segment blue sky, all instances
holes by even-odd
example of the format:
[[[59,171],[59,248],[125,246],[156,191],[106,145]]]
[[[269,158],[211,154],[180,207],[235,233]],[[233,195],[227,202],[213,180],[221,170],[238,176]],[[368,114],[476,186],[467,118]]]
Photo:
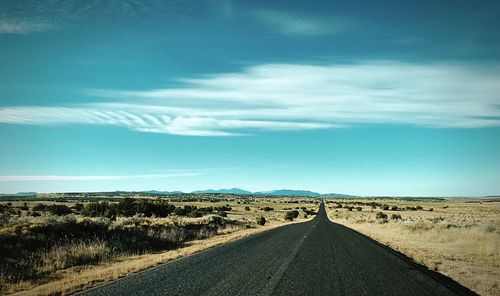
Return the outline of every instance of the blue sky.
[[[498,1],[406,1],[315,1],[218,1],[84,1],[5,1],[0,2],[0,150],[0,192],[37,191],[184,190],[237,187],[255,191],[285,188],[368,195],[478,196],[500,194],[500,22]]]

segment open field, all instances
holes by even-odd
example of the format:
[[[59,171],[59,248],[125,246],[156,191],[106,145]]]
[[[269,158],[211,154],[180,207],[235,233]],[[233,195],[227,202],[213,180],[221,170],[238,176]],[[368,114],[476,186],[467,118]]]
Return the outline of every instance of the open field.
[[[318,200],[303,198],[270,198],[227,195],[154,196],[117,193],[111,196],[96,196],[38,195],[34,197],[4,197],[0,202],[0,242],[2,257],[0,263],[0,294],[23,293],[45,295],[59,293],[67,294],[99,283],[110,280],[239,238],[296,221],[303,221],[315,214],[318,206]]]
[[[482,200],[441,200],[423,199],[419,200],[401,199],[359,199],[354,200],[338,199],[327,199],[326,203],[328,215],[332,221],[354,229],[390,247],[403,253],[431,269],[441,272],[482,295],[500,295],[500,199]]]

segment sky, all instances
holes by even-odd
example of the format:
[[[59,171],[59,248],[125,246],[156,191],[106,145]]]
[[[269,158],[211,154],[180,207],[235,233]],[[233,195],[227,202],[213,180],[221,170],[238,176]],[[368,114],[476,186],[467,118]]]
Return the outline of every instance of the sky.
[[[138,190],[188,191],[237,187],[253,191],[280,189],[284,188],[374,196],[479,196],[500,194],[500,2],[494,1],[241,1],[234,0],[192,1],[123,0],[118,1],[0,0],[0,192],[9,193],[24,191],[44,192]]]

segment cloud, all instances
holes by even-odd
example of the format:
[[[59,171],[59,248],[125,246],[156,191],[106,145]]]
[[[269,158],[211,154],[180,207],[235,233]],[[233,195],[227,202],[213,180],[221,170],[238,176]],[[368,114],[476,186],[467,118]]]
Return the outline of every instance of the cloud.
[[[90,95],[112,100],[107,103],[90,103],[77,106],[54,107],[28,106],[16,106],[0,107],[0,123],[45,125],[68,124],[87,124],[121,126],[135,131],[190,136],[229,136],[251,134],[261,131],[283,131],[346,128],[357,125],[376,124],[388,124],[411,125],[432,128],[470,128],[500,126],[500,65],[472,66],[465,64],[416,64],[387,61],[370,61],[353,64],[311,65],[281,64],[267,64],[250,67],[236,73],[222,73],[178,80],[183,86],[175,88],[140,90],[90,90]]]
[[[343,17],[324,17],[315,15],[299,14],[275,10],[259,10],[254,13],[258,19],[281,34],[299,36],[316,36],[341,33],[345,33],[354,28],[355,22],[351,19]]]
[[[22,20],[0,20],[0,34],[24,34],[38,32],[43,32],[53,30],[57,27],[51,23],[41,22],[34,22]]]
[[[174,173],[151,174],[141,175],[99,175],[95,176],[85,175],[81,175],[77,176],[73,175],[8,175],[0,176],[0,181],[57,181],[91,181],[114,180],[141,179],[163,178],[180,177],[185,177],[198,176],[202,174],[198,172],[176,172]]]

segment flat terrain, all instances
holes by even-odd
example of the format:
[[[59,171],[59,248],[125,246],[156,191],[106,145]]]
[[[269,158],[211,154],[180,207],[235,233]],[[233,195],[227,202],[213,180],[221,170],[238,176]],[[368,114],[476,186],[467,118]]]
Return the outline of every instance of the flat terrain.
[[[331,219],[335,222],[356,230],[410,257],[431,269],[447,275],[463,285],[482,295],[500,295],[500,199],[412,199],[378,198],[376,199],[330,199],[326,201],[327,211]]]
[[[317,212],[319,201],[311,198],[285,197],[263,197],[211,194],[158,195],[128,192],[78,193],[0,196],[0,284],[0,294],[43,295],[66,295],[109,281],[234,240],[287,224],[310,219]]]
[[[84,292],[81,295],[326,295],[468,295],[473,293],[455,282],[412,262],[400,254],[386,248],[364,236],[345,227],[329,221],[322,204],[319,213],[312,221],[281,227],[190,256],[119,280]]]

